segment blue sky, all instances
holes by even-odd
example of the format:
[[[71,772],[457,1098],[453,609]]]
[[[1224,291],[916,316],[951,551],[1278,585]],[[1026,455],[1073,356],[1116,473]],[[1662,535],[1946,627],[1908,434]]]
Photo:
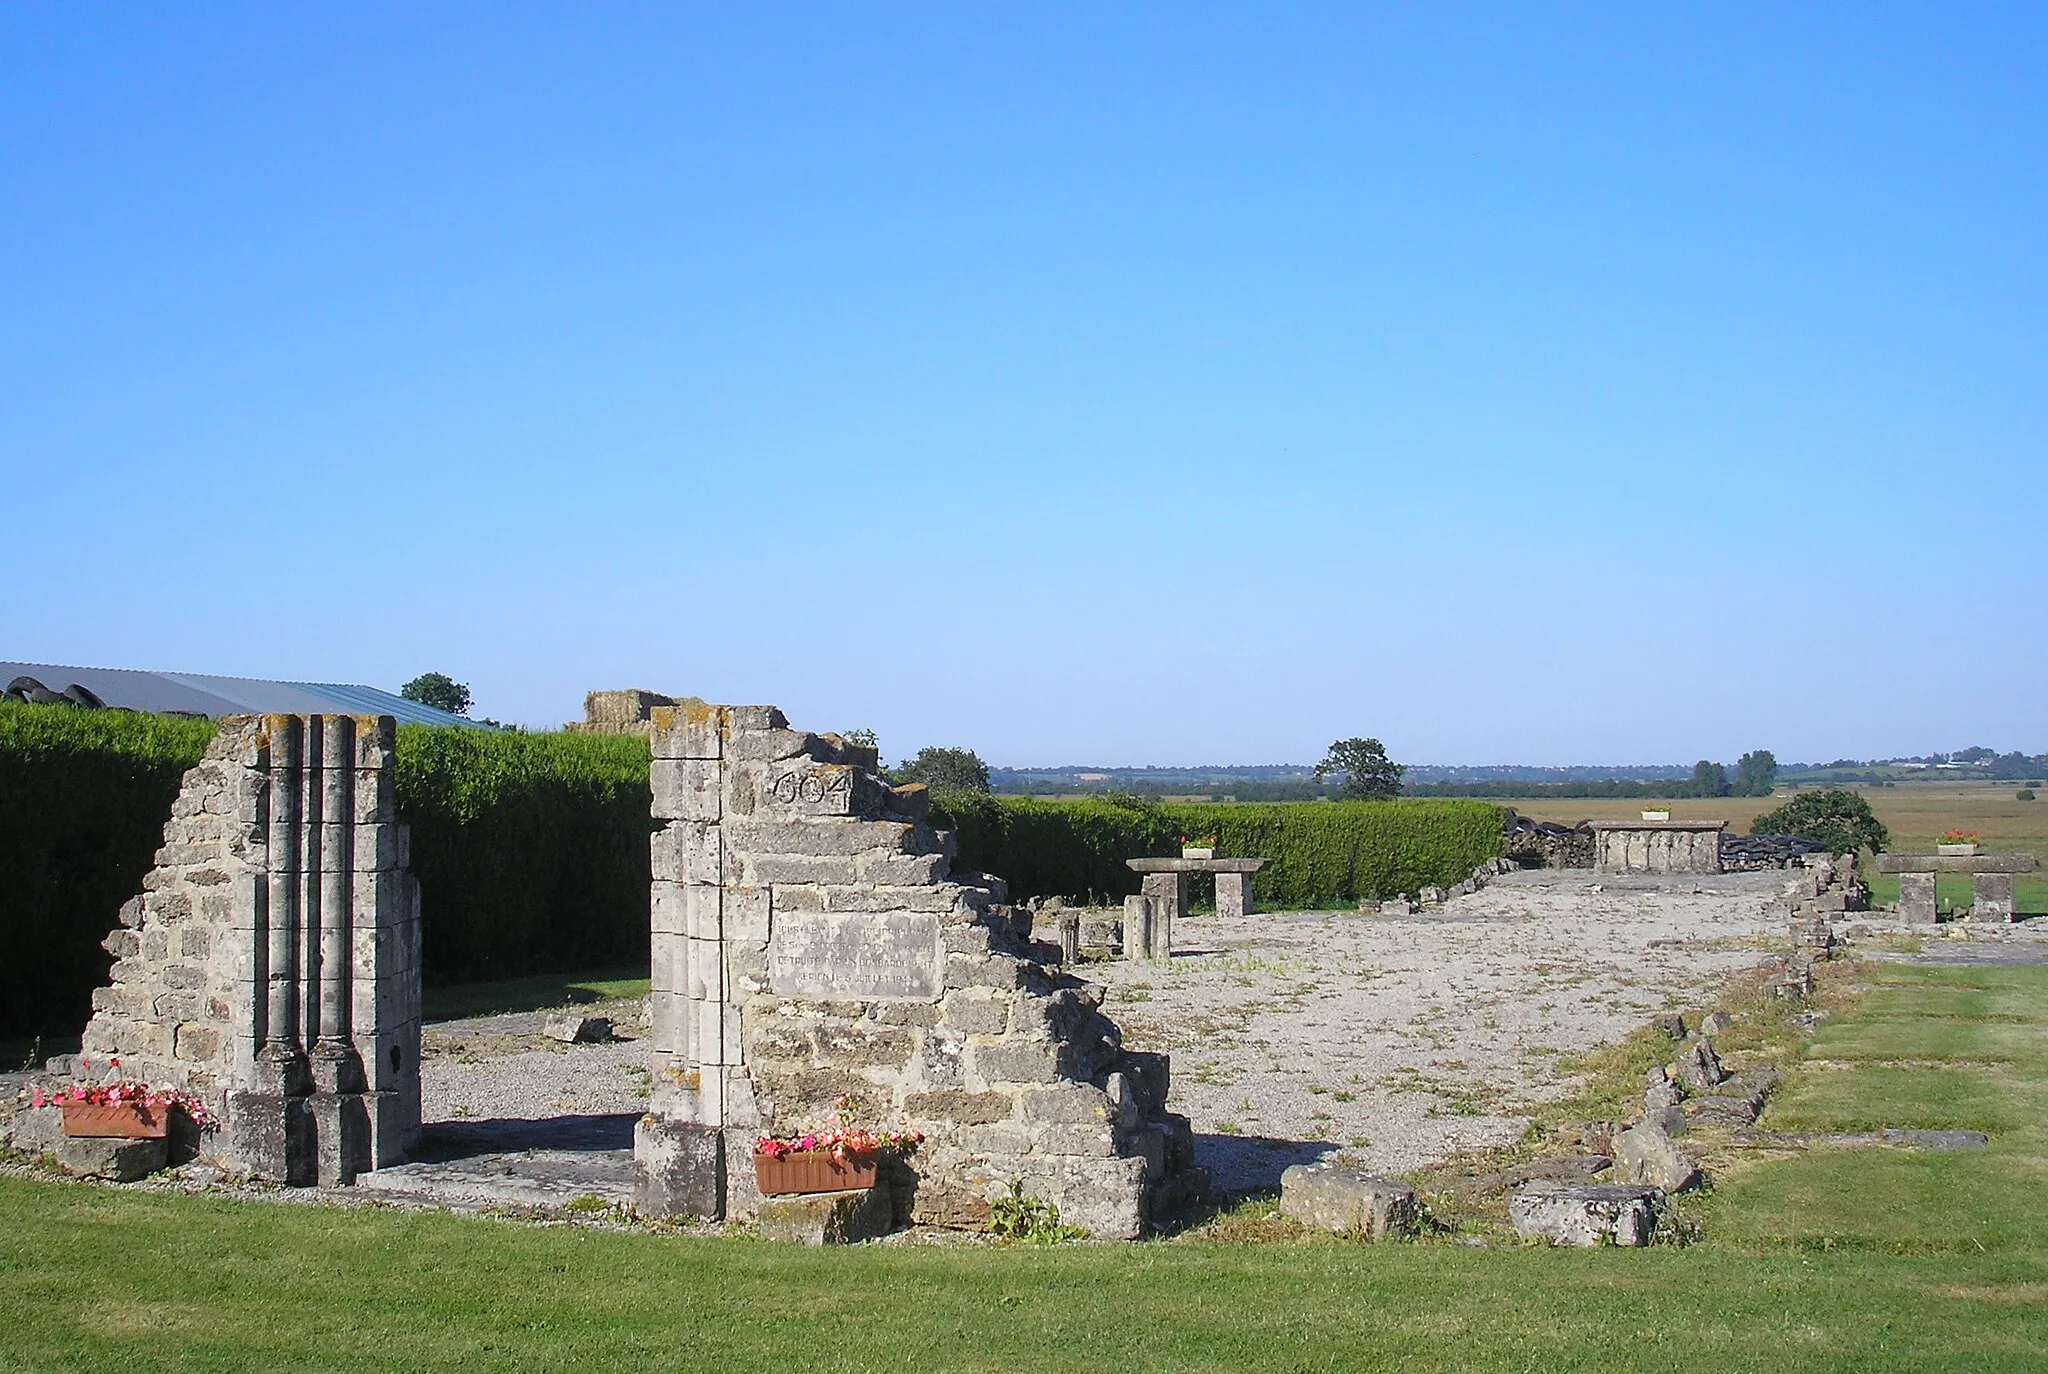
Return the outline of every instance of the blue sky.
[[[875,728],[891,758],[940,742],[1010,765],[1313,760],[1332,737],[1372,733],[1409,761],[1558,763],[1915,753],[1973,743],[2047,750],[2048,484],[2048,12],[2037,6],[1059,6],[300,6],[0,9],[0,472],[8,538],[0,658],[396,685],[428,668],[471,682],[480,713],[535,724],[576,717],[586,688],[624,686],[778,704],[811,729]]]

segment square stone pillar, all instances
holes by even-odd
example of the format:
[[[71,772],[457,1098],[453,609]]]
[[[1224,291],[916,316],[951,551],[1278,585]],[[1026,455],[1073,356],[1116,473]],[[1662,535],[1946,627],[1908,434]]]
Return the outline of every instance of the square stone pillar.
[[[1938,918],[1936,890],[1936,873],[1930,872],[1903,872],[1899,874],[1899,915],[1901,920],[1912,923],[1935,923]]]
[[[1142,883],[1142,893],[1152,902],[1152,918],[1148,957],[1161,960],[1170,957],[1172,930],[1175,923],[1186,911],[1186,874],[1178,872],[1146,873]]]
[[[1225,873],[1215,874],[1217,914],[1222,917],[1243,917],[1255,912],[1250,873]]]
[[[2008,873],[1980,873],[1973,874],[1973,909],[1971,914],[1972,920],[2011,923],[2015,918],[2015,875]]]
[[[1126,959],[1137,960],[1149,958],[1152,945],[1152,927],[1156,916],[1152,898],[1141,894],[1125,897],[1123,927],[1123,952]]]

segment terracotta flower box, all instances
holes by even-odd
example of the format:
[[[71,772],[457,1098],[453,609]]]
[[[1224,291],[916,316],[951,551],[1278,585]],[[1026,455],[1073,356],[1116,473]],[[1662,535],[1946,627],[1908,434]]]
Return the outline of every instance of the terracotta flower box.
[[[100,1138],[158,1139],[166,1137],[170,1110],[167,1105],[153,1107],[142,1103],[124,1103],[113,1105],[67,1102],[61,1104],[64,1134],[69,1137]]]
[[[753,1157],[759,1191],[764,1195],[817,1193],[872,1188],[876,1183],[878,1158],[873,1155],[853,1155],[842,1161],[824,1150],[787,1154],[779,1158],[756,1152]]]

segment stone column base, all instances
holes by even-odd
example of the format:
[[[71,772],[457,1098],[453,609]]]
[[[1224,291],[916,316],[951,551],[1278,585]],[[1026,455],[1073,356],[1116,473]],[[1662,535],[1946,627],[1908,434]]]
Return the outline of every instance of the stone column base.
[[[226,1158],[233,1168],[259,1178],[295,1186],[313,1185],[318,1179],[314,1124],[306,1096],[257,1091],[235,1091],[227,1094],[224,1130]]]
[[[643,1217],[653,1219],[686,1216],[719,1221],[726,1212],[726,1163],[724,1135],[717,1127],[643,1116],[634,1128],[634,1209]]]
[[[373,1162],[371,1098],[376,1095],[361,1093],[317,1093],[306,1100],[306,1111],[312,1122],[316,1177],[319,1187],[337,1187],[351,1185],[358,1174],[369,1171]]]

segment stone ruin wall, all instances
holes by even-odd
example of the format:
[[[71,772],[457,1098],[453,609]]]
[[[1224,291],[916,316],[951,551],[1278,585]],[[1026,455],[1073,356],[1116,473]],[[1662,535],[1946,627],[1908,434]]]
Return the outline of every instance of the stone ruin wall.
[[[1711,874],[1722,872],[1720,845],[1725,823],[1706,825],[1648,822],[1637,824],[1594,823],[1596,873]]]
[[[1118,1027],[1100,1012],[1101,990],[1055,968],[1056,949],[1030,940],[1030,915],[1010,908],[999,879],[950,872],[951,836],[930,826],[925,789],[885,783],[874,750],[792,729],[777,709],[684,704],[652,710],[652,1000],[653,1100],[636,1133],[636,1198],[643,1215],[751,1216],[757,1208],[750,1149],[757,1133],[791,1134],[823,1125],[837,1094],[852,1096],[858,1125],[916,1127],[928,1137],[907,1168],[889,1179],[898,1221],[977,1226],[1012,1182],[1059,1205],[1064,1219],[1102,1237],[1135,1238],[1155,1210],[1175,1205],[1195,1180],[1189,1123],[1166,1113],[1167,1057],[1123,1051]]]
[[[205,1098],[217,1125],[203,1147],[240,1172],[291,1183],[349,1182],[358,1171],[401,1160],[420,1135],[419,900],[408,866],[408,828],[397,822],[393,770],[396,722],[389,717],[267,715],[226,717],[203,759],[184,776],[153,868],[103,944],[115,958],[108,985],[95,991],[81,1050],[93,1082],[111,1076],[174,1084]]]

